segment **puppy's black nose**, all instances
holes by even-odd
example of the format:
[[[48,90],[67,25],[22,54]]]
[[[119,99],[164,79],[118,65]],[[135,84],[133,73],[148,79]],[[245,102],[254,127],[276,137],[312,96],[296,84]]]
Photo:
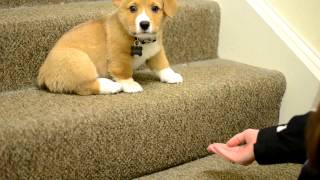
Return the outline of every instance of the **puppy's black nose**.
[[[150,26],[150,22],[148,21],[141,21],[140,23],[140,27],[143,28],[141,29],[145,31],[148,30],[149,26]]]

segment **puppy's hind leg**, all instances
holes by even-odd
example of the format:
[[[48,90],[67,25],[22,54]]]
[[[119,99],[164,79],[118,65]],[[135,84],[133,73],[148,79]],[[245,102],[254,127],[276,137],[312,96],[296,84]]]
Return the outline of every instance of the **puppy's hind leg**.
[[[84,52],[80,50],[72,48],[53,49],[48,56],[45,62],[40,69],[38,79],[38,83],[40,86],[46,86],[51,92],[62,93],[75,93],[79,95],[85,95],[110,94],[119,92],[123,89],[120,84],[107,79],[102,79],[98,78],[98,74],[95,66],[88,55]]]

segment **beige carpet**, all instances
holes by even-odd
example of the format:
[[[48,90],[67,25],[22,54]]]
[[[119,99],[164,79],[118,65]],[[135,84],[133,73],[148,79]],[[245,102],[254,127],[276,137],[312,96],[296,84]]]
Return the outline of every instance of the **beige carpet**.
[[[176,66],[175,69],[184,76],[185,82],[179,85],[161,84],[156,77],[147,72],[140,72],[135,77],[137,81],[141,83],[145,91],[139,94],[120,94],[116,95],[83,97],[74,95],[66,95],[54,94],[34,89],[29,89],[4,93],[0,94],[0,144],[2,145],[0,167],[0,178],[5,177],[15,178],[22,177],[58,178],[71,179],[83,178],[90,179],[94,178],[103,179],[107,178],[128,179],[157,171],[207,155],[206,147],[210,142],[223,141],[245,128],[259,128],[272,125],[277,123],[280,103],[285,89],[285,81],[281,73],[245,65],[225,60],[216,59],[196,63]]]
[[[249,166],[243,166],[229,163],[225,161],[219,157],[215,156],[209,156],[168,170],[157,173],[139,178],[135,180],[296,180],[300,172],[302,165],[294,164],[285,164],[275,165],[261,166],[256,163]]]
[[[0,8],[6,8],[23,7],[34,6],[39,5],[56,4],[60,4],[73,2],[84,1],[100,1],[98,0],[1,0],[0,3]],[[107,0],[110,1],[112,0]]]
[[[211,0],[180,0],[180,9],[176,18],[169,20],[165,32],[165,46],[170,61],[175,64],[174,69],[183,75],[184,83],[177,85],[163,84],[151,73],[147,69],[135,73],[135,79],[143,85],[145,91],[138,94],[124,94],[84,97],[75,95],[55,94],[37,89],[34,83],[39,67],[53,44],[64,32],[81,22],[104,15],[114,10],[110,1],[94,1],[62,0],[5,0],[0,2],[0,175],[0,179],[130,179],[157,172],[207,156],[206,146],[213,142],[223,142],[234,134],[247,128],[260,128],[276,124],[278,120],[281,101],[286,87],[284,76],[279,72],[250,66],[218,58],[217,54],[220,18],[220,10],[218,4]],[[189,176],[196,179],[222,177],[231,179],[254,178],[261,170],[263,177],[279,178],[288,177],[280,173],[275,173],[274,169],[282,170],[290,175],[295,175],[297,167],[287,166],[255,168],[245,170],[212,157],[212,161],[204,159],[183,167],[195,174]],[[176,168],[154,176],[163,179],[171,179],[170,175],[185,174],[185,169]]]

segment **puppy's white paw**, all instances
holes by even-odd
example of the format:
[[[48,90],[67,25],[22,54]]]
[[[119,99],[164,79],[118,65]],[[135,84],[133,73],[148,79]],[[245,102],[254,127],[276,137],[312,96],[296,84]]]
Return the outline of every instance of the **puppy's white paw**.
[[[156,72],[159,77],[162,83],[163,82],[173,84],[177,83],[181,83],[183,82],[183,78],[180,74],[176,73],[170,68],[166,68],[162,70],[161,70],[157,72]]]
[[[124,80],[120,80],[119,82],[122,86],[124,92],[131,93],[135,93],[142,92],[143,90],[142,86],[131,78],[130,79]]]
[[[104,78],[98,78],[100,89],[99,88],[100,94],[111,94],[120,93],[118,92],[122,91],[122,85],[120,83],[112,81],[112,80]]]

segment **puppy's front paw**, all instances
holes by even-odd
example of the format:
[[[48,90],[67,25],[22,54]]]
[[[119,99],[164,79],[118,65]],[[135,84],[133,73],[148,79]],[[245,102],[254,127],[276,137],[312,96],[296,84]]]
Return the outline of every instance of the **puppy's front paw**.
[[[142,86],[131,78],[132,79],[124,80],[120,80],[119,82],[122,86],[123,91],[129,93],[135,93],[142,92],[143,90]]]
[[[163,82],[173,84],[177,83],[181,83],[183,82],[183,78],[180,74],[176,73],[170,68],[166,68],[162,70],[161,70],[158,72],[157,73],[162,83]]]

